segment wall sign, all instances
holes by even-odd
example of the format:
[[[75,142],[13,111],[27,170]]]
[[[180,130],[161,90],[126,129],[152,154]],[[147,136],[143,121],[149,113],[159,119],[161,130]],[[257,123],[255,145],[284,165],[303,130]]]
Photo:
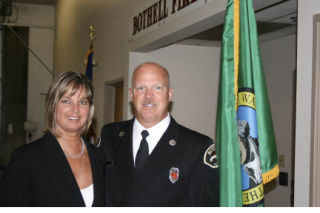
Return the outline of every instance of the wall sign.
[[[149,1],[149,4],[144,6],[140,9],[133,12],[130,16],[130,20],[129,39],[132,40],[136,39],[142,36],[154,31],[162,26],[183,15],[197,8],[206,4],[208,0],[158,0],[154,1]]]

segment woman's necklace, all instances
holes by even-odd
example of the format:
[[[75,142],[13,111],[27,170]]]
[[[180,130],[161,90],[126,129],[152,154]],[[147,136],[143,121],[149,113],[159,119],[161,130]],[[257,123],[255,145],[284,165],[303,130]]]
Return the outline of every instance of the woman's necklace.
[[[77,181],[80,181],[80,177],[82,172],[82,170],[84,163],[85,159],[83,154],[81,157],[81,162],[80,167],[78,172],[75,176]],[[79,187],[80,189],[80,184]]]
[[[71,155],[65,152],[64,153],[66,157],[73,158],[78,158],[82,156],[85,150],[85,144],[82,138],[81,139],[82,145],[82,149],[80,153],[76,155]]]

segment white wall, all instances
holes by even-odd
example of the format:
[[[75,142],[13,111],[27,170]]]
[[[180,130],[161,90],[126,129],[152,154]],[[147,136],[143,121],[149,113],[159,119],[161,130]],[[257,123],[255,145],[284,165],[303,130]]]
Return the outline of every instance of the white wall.
[[[89,46],[88,29],[91,24],[95,28],[96,38],[94,45],[95,54],[94,56],[98,64],[95,68],[93,75],[93,80],[95,91],[95,115],[97,118],[98,135],[103,124],[104,106],[104,86],[106,82],[111,82],[117,79],[124,79],[124,91],[128,90],[129,52],[139,49],[148,48],[164,45],[168,45],[173,40],[181,39],[181,36],[187,36],[200,30],[217,24],[217,20],[211,17],[213,14],[217,14],[224,11],[227,0],[211,1],[204,7],[199,8],[192,12],[188,13],[188,17],[180,17],[159,30],[137,39],[133,41],[129,41],[130,14],[134,8],[140,8],[151,3],[149,0],[97,0],[89,4],[87,0],[57,0],[57,42],[55,48],[55,60],[54,64],[57,72],[63,72],[69,70],[76,70],[84,73],[84,68],[83,61]],[[131,117],[126,113],[130,110],[126,103],[128,99],[128,93],[126,91],[123,96],[124,104],[124,119]],[[190,27],[199,21],[204,23],[201,25]],[[176,31],[180,31],[173,35],[171,33]]]
[[[43,5],[31,4],[17,3],[13,3],[12,15],[9,18],[9,22],[13,24],[23,26],[27,26],[43,28],[53,28],[55,23],[55,7],[53,6]]]
[[[139,64],[146,61],[154,61],[161,64],[167,68],[170,74],[174,90],[172,114],[177,121],[186,126],[207,135],[215,140],[215,125],[219,77],[220,61],[220,47],[211,47],[191,46],[175,44],[158,50],[147,53],[136,53],[132,52],[130,55],[129,74],[130,78],[134,68]],[[290,206],[291,183],[292,177],[291,173],[292,165],[291,159],[293,139],[293,119],[294,73],[296,62],[296,36],[293,35],[260,44],[262,57],[266,78],[274,124],[278,153],[285,156],[285,166],[280,168],[280,172],[287,172],[289,175],[289,186],[282,186],[278,185],[265,195],[265,206]]]
[[[310,152],[311,130],[311,105],[312,83],[312,68],[313,46],[313,16],[320,13],[320,0],[299,0],[298,3],[298,30],[297,34],[298,38],[297,43],[297,96],[296,105],[297,109],[296,114],[296,126],[295,173],[295,185],[294,200],[295,206],[310,206],[310,195],[309,191],[310,183]]]
[[[93,26],[95,30],[96,38],[94,42],[94,57],[98,65],[94,67],[93,76],[93,81],[95,92],[94,102],[95,104],[95,115],[97,119],[97,133],[98,135],[103,124],[105,93],[105,83],[120,79],[124,79],[124,91],[127,90],[127,82],[126,78],[128,70],[129,52],[128,42],[129,20],[129,11],[132,6],[137,4],[137,0],[96,0],[92,3],[87,0],[57,0],[57,40],[55,48],[55,66],[58,73],[70,70],[75,70],[84,73],[85,69],[83,62],[86,56],[87,51],[89,47],[89,26]],[[125,93],[124,101],[127,99],[127,93]],[[126,112],[126,107],[123,112]]]
[[[138,55],[134,57],[135,53],[131,53],[129,75],[130,77],[135,67],[142,62],[149,61],[154,61],[164,66],[170,72],[171,85],[174,89],[172,105],[172,110],[171,112],[176,121],[187,127],[200,132],[214,139],[215,135],[215,127],[217,100],[219,76],[220,52],[220,47],[206,47],[181,45],[177,44],[144,54],[137,53]]]
[[[42,136],[47,127],[45,122],[44,115],[44,110],[45,94],[47,93],[48,89],[52,82],[53,77],[51,73],[37,60],[35,56],[29,53],[28,81],[28,94],[27,117],[27,121],[35,122],[37,126],[36,131],[32,133],[32,138],[28,138],[30,142],[30,140],[34,140]],[[31,49],[37,53],[37,54],[50,69],[53,70],[53,52],[54,34],[54,30],[50,29],[30,28],[29,35],[29,44]]]
[[[294,129],[294,97],[295,93],[294,88],[294,82],[296,66],[296,36],[294,35],[266,42],[260,44],[262,58],[269,96],[272,115],[275,132],[278,155],[285,155],[285,160],[284,158],[285,165],[280,167],[280,172],[284,172],[288,173],[288,186],[277,185],[275,189],[266,194],[265,199],[265,206],[290,206],[291,183],[292,179],[292,154],[294,141],[293,137]]]
[[[15,19],[15,17],[19,17],[16,22],[10,23],[19,26],[24,26],[29,27],[29,48],[48,66],[50,70],[53,70],[54,38],[55,30],[55,6],[49,6],[13,3],[13,13],[9,20]],[[44,117],[44,104],[45,94],[47,91],[52,80],[52,76],[48,70],[43,66],[33,54],[29,50],[28,71],[28,89],[27,112],[27,121],[33,121],[36,125],[36,130],[31,132],[32,136],[28,142],[38,138],[43,135],[43,132],[46,128]],[[18,10],[18,16],[16,15]]]
[[[88,4],[87,0],[57,0],[57,41],[55,59],[54,64],[58,72],[74,69],[85,72],[83,63],[89,43],[88,36],[88,28],[91,24],[96,28],[95,57],[98,63],[95,68],[94,77],[96,114],[98,122],[98,132],[103,124],[104,83],[112,81],[121,78],[125,79],[124,86],[124,90],[127,90],[129,77],[128,73],[129,68],[129,51],[154,47],[158,45],[168,44],[193,33],[200,28],[207,25],[206,21],[212,16],[221,12],[225,9],[225,5],[226,1],[211,1],[208,7],[198,9],[192,13],[178,19],[169,25],[156,32],[152,33],[133,42],[129,43],[128,39],[129,27],[129,16],[132,7],[133,9],[145,4],[148,0],[95,0],[93,4]],[[296,139],[295,186],[295,206],[309,206],[310,152],[310,119],[312,56],[312,16],[320,11],[320,0],[308,0],[308,2],[299,0],[298,5],[299,10],[298,27],[298,41],[297,86]],[[125,104],[128,99],[128,95],[125,91],[124,98],[124,118],[132,117],[128,113],[129,109],[127,104]],[[201,22],[201,26],[197,26],[196,21]],[[179,102],[175,100],[177,106]],[[178,85],[174,87],[181,88]]]

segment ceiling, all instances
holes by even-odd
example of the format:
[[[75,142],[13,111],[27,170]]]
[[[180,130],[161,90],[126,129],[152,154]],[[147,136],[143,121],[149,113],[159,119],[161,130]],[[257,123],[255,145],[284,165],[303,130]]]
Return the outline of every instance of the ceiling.
[[[257,21],[265,22],[280,23],[284,23],[293,24],[294,17],[296,17],[297,5],[297,0],[253,0],[253,4],[256,12],[256,17]],[[38,4],[55,5],[57,0],[12,0],[12,2],[25,3]]]
[[[281,36],[295,33],[297,17],[297,0],[253,0],[257,24],[257,28],[259,36],[263,38],[263,40],[269,40]],[[197,45],[203,45],[205,46],[210,45],[207,41],[221,41],[223,29],[223,23],[222,23],[216,27],[209,29],[205,31],[192,36],[184,40],[178,43]],[[275,34],[276,31],[279,34]]]
[[[269,34],[273,32],[281,30],[284,31],[289,30],[292,34],[292,28],[296,26],[297,14],[297,0],[253,0],[253,3],[256,15],[258,33],[261,38],[261,35]],[[220,41],[222,36],[223,24],[222,22],[221,25],[192,36],[181,42],[189,43],[200,45],[199,42],[212,41]],[[57,0],[12,0],[12,2],[23,3],[40,4],[51,5],[55,5]]]
[[[56,4],[56,0],[12,0],[12,2],[23,3],[35,4],[50,5],[54,5]]]

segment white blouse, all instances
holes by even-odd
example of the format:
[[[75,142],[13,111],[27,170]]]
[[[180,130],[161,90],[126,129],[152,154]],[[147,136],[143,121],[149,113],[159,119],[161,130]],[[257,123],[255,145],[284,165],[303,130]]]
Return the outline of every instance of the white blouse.
[[[85,203],[86,208],[87,207],[91,207],[93,203],[94,194],[93,191],[93,184],[92,184],[86,188],[80,190]]]

